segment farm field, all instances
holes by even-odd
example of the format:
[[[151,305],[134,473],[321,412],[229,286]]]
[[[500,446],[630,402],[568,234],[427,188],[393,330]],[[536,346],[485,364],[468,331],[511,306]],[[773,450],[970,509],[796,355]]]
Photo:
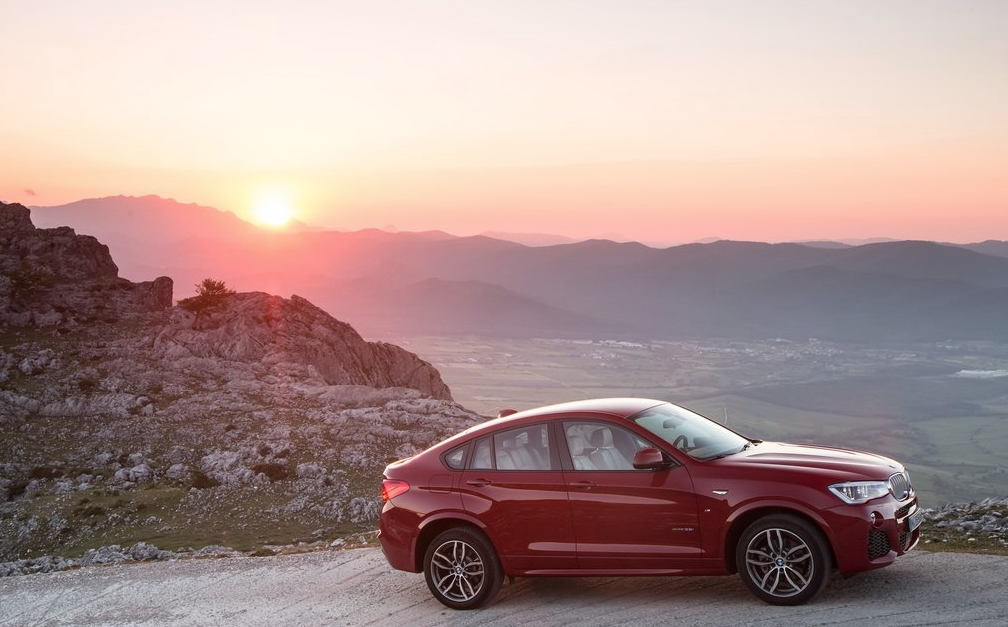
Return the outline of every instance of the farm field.
[[[519,410],[562,401],[609,396],[653,397],[682,404],[749,436],[764,439],[858,448],[894,457],[908,466],[924,506],[1008,494],[1008,345],[987,343],[943,343],[878,347],[839,345],[810,340],[806,342],[670,341],[642,343],[595,340],[510,340],[477,338],[413,337],[392,340],[433,363],[451,388],[455,400],[468,408],[490,417],[505,406]]]

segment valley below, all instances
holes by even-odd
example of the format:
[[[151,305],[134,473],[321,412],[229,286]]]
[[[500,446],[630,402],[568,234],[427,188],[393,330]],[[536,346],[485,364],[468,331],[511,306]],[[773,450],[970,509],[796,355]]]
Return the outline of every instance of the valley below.
[[[479,337],[402,337],[390,339],[430,361],[448,382],[458,403],[482,415],[495,415],[500,408],[527,409],[555,402],[609,396],[650,397],[681,404],[752,438],[861,449],[891,457],[907,465],[923,507],[1008,495],[1008,345],[994,342],[945,342],[883,345],[840,344],[814,340],[713,340],[640,342],[555,339],[508,340]]]

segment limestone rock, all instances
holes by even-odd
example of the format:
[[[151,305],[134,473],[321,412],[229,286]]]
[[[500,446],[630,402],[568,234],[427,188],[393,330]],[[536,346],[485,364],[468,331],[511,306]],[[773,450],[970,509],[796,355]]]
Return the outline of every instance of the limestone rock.
[[[147,537],[188,537],[190,529],[226,521],[245,537],[293,525],[337,534],[340,523],[373,523],[381,508],[376,491],[386,462],[412,454],[483,419],[455,404],[437,369],[418,356],[392,344],[366,341],[352,328],[300,297],[283,298],[257,292],[230,295],[220,311],[204,313],[196,330],[192,314],[172,305],[172,280],[166,277],[139,284],[120,278],[105,246],[68,228],[35,229],[26,207],[0,204],[0,327],[8,341],[0,348],[0,500],[0,561],[48,553],[78,554],[100,534],[109,544],[74,561],[79,565],[148,559],[155,551],[147,545],[125,549],[111,544]],[[165,488],[183,495],[167,512],[147,512],[147,491]],[[16,572],[36,572],[63,567],[54,561],[10,562]]]
[[[299,366],[307,366],[327,385],[361,385],[379,388],[404,387],[415,389],[430,397],[451,400],[450,391],[434,367],[414,354],[392,344],[367,342],[349,325],[334,318],[305,299],[295,295],[288,299],[259,292],[235,294],[229,297],[224,310],[207,316],[198,330],[193,329],[189,318],[176,319],[175,323],[164,328],[154,341],[154,349],[165,358],[199,357],[244,363],[259,363],[269,366],[273,375],[280,378]]]
[[[25,206],[15,203],[8,205],[0,202],[0,233],[16,235],[34,231],[35,227],[30,218],[30,210]]]
[[[95,321],[114,323],[150,312],[163,310],[171,306],[173,283],[168,276],[138,284],[118,277],[118,268],[111,257],[108,247],[91,236],[78,234],[69,227],[38,229],[31,222],[29,209],[19,204],[0,204],[0,325],[74,328]]]

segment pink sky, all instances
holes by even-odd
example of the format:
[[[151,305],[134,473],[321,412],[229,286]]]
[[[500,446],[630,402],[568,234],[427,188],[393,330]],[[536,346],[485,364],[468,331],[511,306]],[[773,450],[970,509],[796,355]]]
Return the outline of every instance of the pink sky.
[[[546,232],[578,237],[618,234],[647,242],[672,243],[715,237],[769,241],[885,237],[963,242],[1008,238],[1008,3],[998,1],[770,2],[577,1],[282,2],[176,2],[161,6],[116,0],[42,0],[0,4],[0,31],[11,63],[0,64],[0,84],[9,86],[0,108],[0,201],[50,206],[88,197],[154,194],[214,206],[254,220],[253,207],[265,196],[284,198],[299,219],[316,225],[349,229],[393,225],[403,230]]]

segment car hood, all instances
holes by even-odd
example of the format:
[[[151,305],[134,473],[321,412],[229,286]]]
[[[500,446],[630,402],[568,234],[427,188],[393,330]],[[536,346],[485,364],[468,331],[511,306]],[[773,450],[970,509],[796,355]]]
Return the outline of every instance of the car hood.
[[[904,471],[903,465],[887,457],[853,450],[806,445],[797,445],[773,442],[761,442],[740,453],[724,458],[731,465],[755,469],[772,467],[777,468],[806,469],[811,472],[825,473],[846,475],[848,480],[885,480],[893,474]]]

